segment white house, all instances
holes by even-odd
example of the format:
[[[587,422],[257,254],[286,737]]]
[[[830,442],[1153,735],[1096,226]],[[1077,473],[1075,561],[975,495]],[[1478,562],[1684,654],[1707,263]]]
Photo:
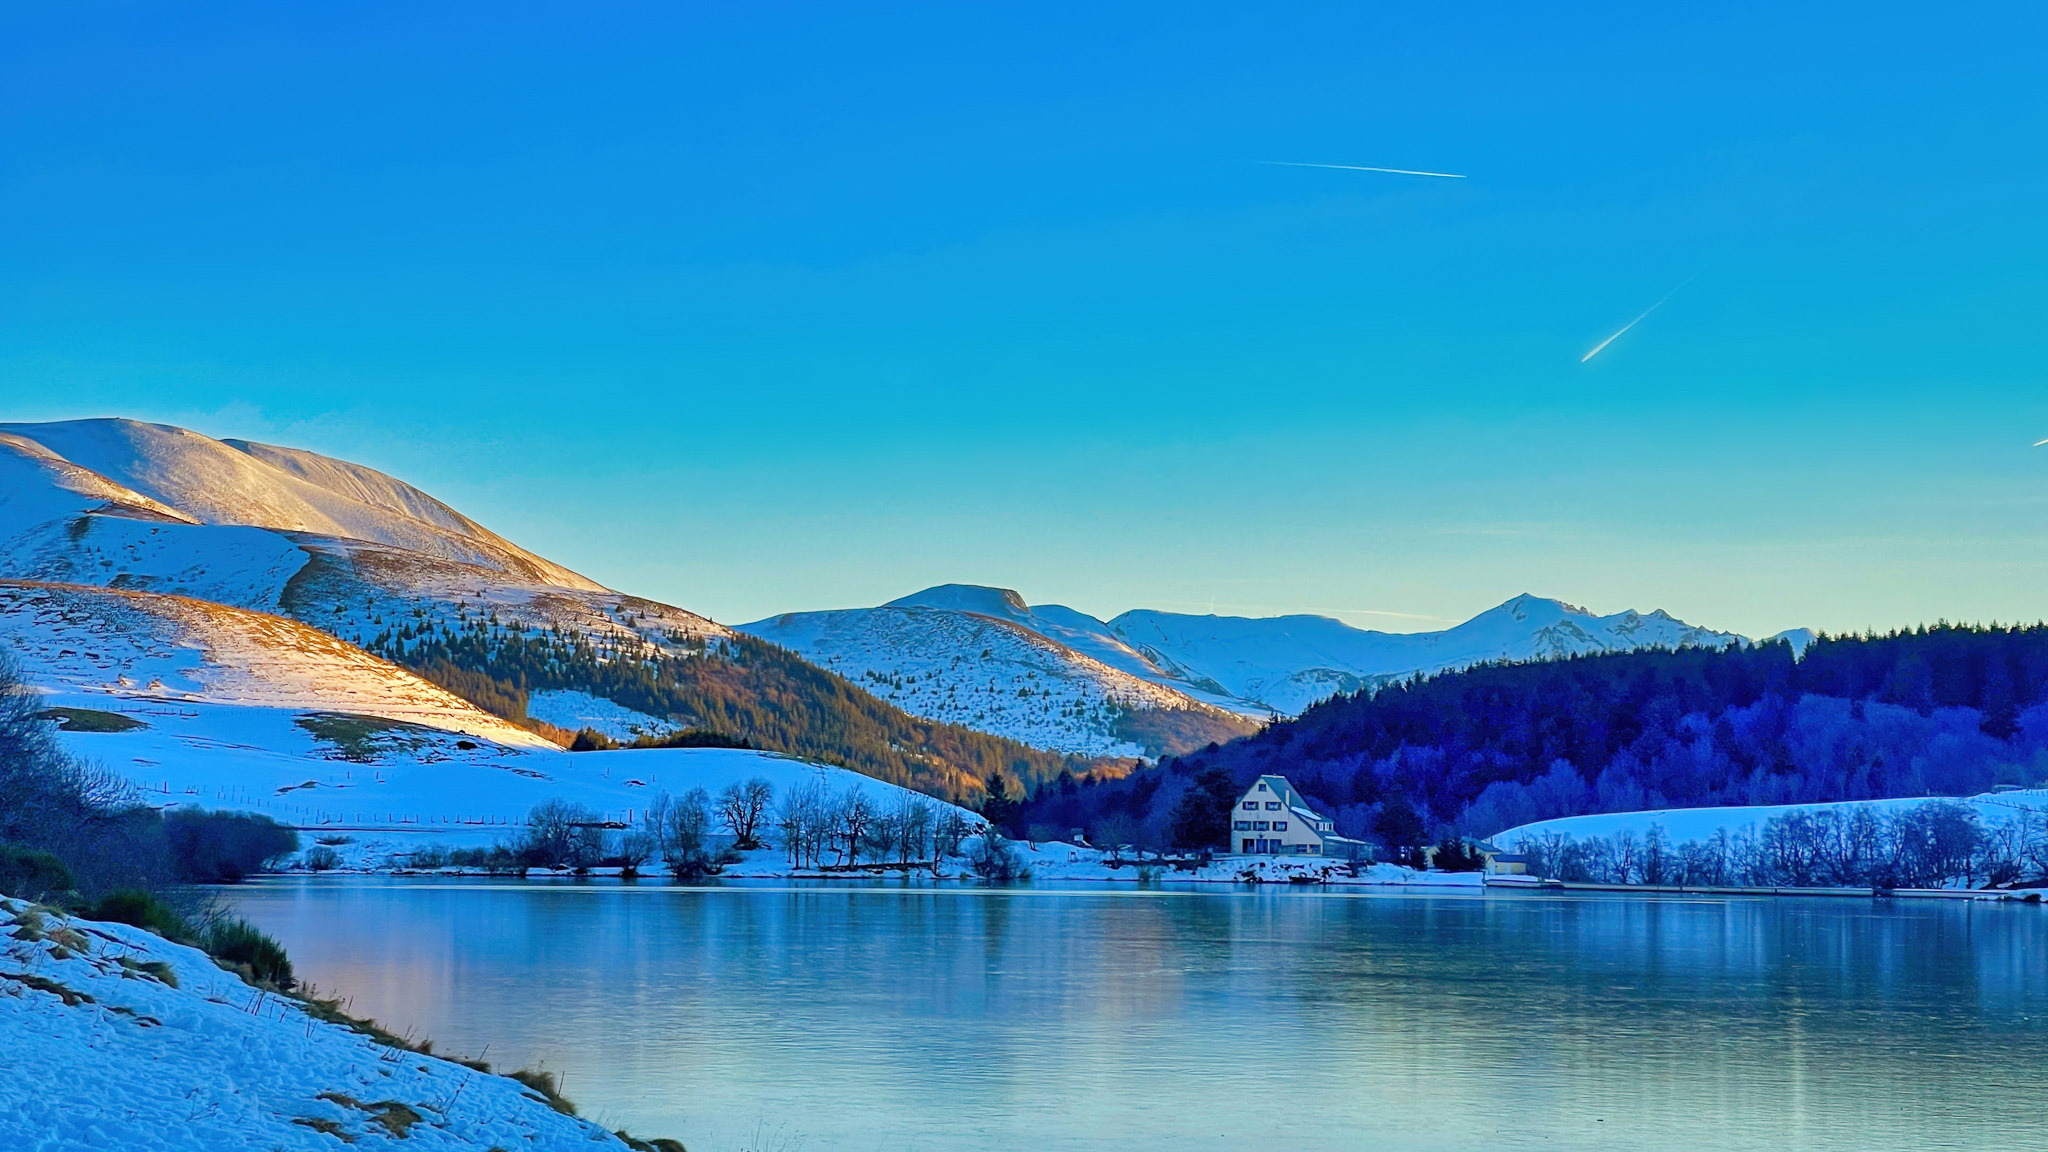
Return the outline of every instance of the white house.
[[[1363,842],[1336,835],[1333,821],[1314,811],[1283,776],[1262,775],[1239,799],[1231,811],[1231,846],[1237,855],[1319,855],[1353,859],[1368,858],[1370,847]]]

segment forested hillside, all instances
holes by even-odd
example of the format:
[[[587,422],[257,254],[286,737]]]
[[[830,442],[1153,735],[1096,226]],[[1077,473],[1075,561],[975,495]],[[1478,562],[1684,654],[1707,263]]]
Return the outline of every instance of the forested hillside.
[[[555,689],[589,692],[638,711],[773,750],[841,766],[937,796],[979,805],[987,781],[998,773],[1027,787],[1066,774],[1093,776],[1123,772],[1132,761],[1100,761],[1060,755],[967,728],[919,719],[776,646],[743,634],[708,642],[672,637],[688,655],[652,654],[643,646],[629,651],[615,641],[576,632],[530,629],[462,610],[454,622],[407,622],[365,639],[364,646],[505,716],[523,719],[527,693]]]
[[[1222,795],[1265,772],[1283,773],[1336,819],[1339,831],[1397,847],[1424,843],[1452,829],[1480,835],[1555,816],[1673,806],[1782,803],[1983,792],[2000,783],[2038,783],[2048,774],[2048,629],[1943,625],[1880,636],[1821,637],[1799,660],[1783,641],[1723,650],[1695,648],[1582,656],[1559,661],[1482,666],[1334,699],[1245,739],[1172,760],[1127,779],[1044,788],[1013,817],[1016,824],[1064,828],[1110,823],[1165,841],[1200,842],[1221,832],[1199,821],[1201,798],[1173,817],[1183,795]]]

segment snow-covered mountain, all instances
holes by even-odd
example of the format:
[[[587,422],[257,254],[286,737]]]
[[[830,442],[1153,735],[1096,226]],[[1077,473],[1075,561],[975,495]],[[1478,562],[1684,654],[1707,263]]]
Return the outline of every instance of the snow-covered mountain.
[[[620,593],[512,544],[420,490],[372,469],[298,450],[203,436],[180,428],[109,419],[0,426],[0,581],[14,582],[0,605],[0,633],[54,707],[94,713],[153,708],[155,716],[108,747],[133,751],[110,760],[142,781],[174,774],[202,792],[239,772],[281,788],[280,775],[323,780],[303,764],[337,753],[379,764],[377,775],[432,796],[462,775],[464,805],[498,811],[559,792],[597,760],[577,759],[578,771],[519,767],[547,743],[520,725],[536,719],[558,727],[595,727],[619,739],[695,725],[948,796],[973,796],[989,763],[1040,781],[1064,767],[1060,757],[930,723],[857,697],[804,663],[684,609]],[[522,720],[518,725],[488,714],[386,660],[401,663]],[[305,807],[306,791],[287,789],[280,803]],[[594,802],[619,786],[592,782]]]
[[[1284,714],[1296,714],[1320,700],[1416,674],[1456,669],[1483,662],[1534,660],[1650,647],[1725,646],[1744,640],[1738,635],[1690,625],[1660,610],[1599,616],[1563,601],[1523,594],[1445,631],[1396,634],[1358,629],[1331,618],[1305,615],[1262,618],[1199,616],[1140,610],[1123,613],[1108,623],[1113,633],[1156,665],[1176,676]]]
[[[1168,682],[1137,653],[1116,639],[1100,621],[1060,606],[1027,607],[1015,591],[963,585],[941,585],[876,608],[787,614],[741,626],[740,630],[794,651],[914,714],[1001,734],[1038,747],[1092,755],[1149,756],[1181,751],[1248,732],[1253,725],[1231,711]]]
[[[1296,714],[1320,700],[1392,680],[1494,660],[1527,660],[1648,647],[1725,646],[1743,638],[1687,624],[1659,611],[1600,616],[1558,600],[1522,595],[1446,631],[1404,634],[1362,630],[1320,615],[1259,618],[1197,616],[1136,609],[1105,622],[1061,605],[1029,605],[1012,590],[957,584],[933,587],[875,608],[787,614],[741,626],[741,630],[782,645],[849,677],[913,712],[1000,731],[1045,746],[1116,750],[1118,708],[1217,709],[1248,718]]]

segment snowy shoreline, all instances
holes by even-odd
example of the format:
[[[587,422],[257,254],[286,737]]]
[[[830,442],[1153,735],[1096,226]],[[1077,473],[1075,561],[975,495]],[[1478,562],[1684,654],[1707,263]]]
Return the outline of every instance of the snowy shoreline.
[[[300,999],[252,986],[199,951],[123,924],[84,920],[0,896],[6,970],[0,972],[0,1043],[11,1075],[0,1077],[0,1148],[112,1148],[150,1152],[200,1152],[237,1147],[327,1152],[341,1143],[406,1141],[425,1149],[657,1149],[681,1145],[635,1141],[553,1107],[540,1093],[513,1078],[380,1041],[316,1014]]]

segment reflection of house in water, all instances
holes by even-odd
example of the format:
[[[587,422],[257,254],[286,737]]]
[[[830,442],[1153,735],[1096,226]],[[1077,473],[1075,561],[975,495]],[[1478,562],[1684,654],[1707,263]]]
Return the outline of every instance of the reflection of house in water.
[[[1283,776],[1263,775],[1232,806],[1230,844],[1238,855],[1320,855],[1352,860],[1370,859],[1370,847],[1366,842],[1336,835],[1333,820],[1314,811]]]

